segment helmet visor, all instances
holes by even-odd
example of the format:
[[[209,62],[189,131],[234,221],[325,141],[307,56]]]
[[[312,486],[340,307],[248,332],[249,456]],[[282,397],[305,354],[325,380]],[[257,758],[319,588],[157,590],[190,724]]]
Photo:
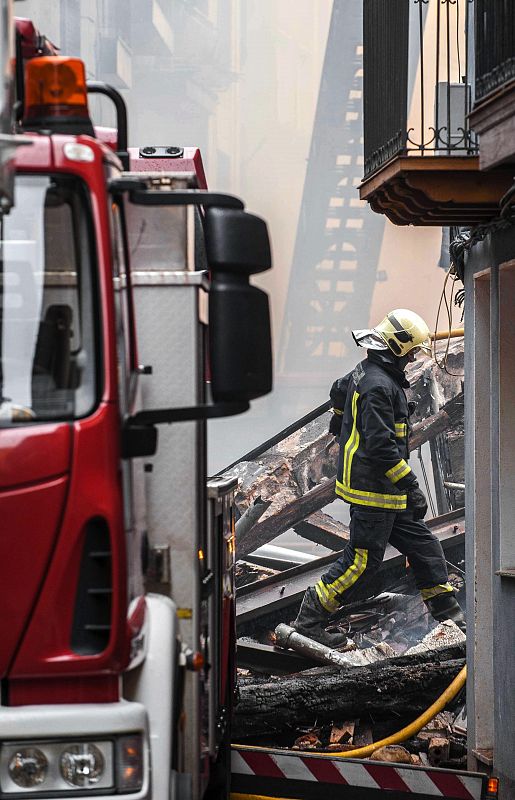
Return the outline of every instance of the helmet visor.
[[[387,350],[388,348],[383,338],[373,329],[364,329],[362,330],[356,330],[352,331],[352,335],[357,345],[368,349],[377,350]]]

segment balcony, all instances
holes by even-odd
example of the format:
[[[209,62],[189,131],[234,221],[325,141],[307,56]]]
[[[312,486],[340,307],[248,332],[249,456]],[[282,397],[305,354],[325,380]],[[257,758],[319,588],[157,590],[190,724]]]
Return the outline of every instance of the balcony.
[[[469,125],[472,97],[470,61],[471,53],[474,0],[364,0],[364,141],[365,169],[360,191],[360,198],[368,201],[374,211],[384,214],[396,225],[473,225],[487,221],[498,213],[500,199],[512,182],[512,175],[503,169],[484,174],[480,172],[478,139]]]
[[[480,169],[490,169],[504,163],[515,163],[515,8],[513,3],[507,3],[503,0],[476,0],[475,53],[475,102],[470,118],[470,124],[481,137]]]

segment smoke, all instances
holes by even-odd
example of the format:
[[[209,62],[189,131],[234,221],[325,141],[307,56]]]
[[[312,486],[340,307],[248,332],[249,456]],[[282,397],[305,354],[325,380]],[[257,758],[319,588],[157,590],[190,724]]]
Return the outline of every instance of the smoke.
[[[397,230],[359,200],[358,187],[363,174],[362,3],[330,0],[226,0],[183,3],[161,0],[100,0],[89,4],[87,16],[80,0],[24,0],[23,13],[67,54],[84,58],[89,77],[107,81],[121,91],[129,108],[129,145],[200,145],[210,188],[242,196],[248,209],[268,220],[275,268],[255,281],[270,293],[275,355],[275,385],[272,394],[253,403],[250,413],[209,423],[209,471],[211,475],[327,399],[331,381],[350,370],[362,355],[354,346],[349,332],[382,318],[389,307],[409,306],[432,319],[438,287],[441,236],[439,229]],[[113,125],[113,113],[103,101],[94,100],[95,122]]]

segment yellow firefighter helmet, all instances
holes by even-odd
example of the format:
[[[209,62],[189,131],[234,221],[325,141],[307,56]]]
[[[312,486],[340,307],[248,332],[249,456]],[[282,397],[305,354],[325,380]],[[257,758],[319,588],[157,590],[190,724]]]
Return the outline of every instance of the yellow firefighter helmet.
[[[396,356],[400,357],[405,355],[415,348],[420,348],[431,354],[429,328],[423,319],[415,312],[405,309],[395,309],[387,314],[385,318],[373,329],[384,341],[387,346]]]

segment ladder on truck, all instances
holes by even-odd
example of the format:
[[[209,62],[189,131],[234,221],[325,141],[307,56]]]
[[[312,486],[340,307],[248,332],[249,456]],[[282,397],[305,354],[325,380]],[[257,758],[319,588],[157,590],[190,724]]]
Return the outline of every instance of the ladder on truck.
[[[440,798],[447,800],[493,800],[498,796],[487,775],[480,773],[341,757],[325,754],[238,745],[233,745],[231,757],[231,800],[242,800],[246,797],[253,796],[302,800],[326,800],[332,796],[342,800],[433,800]]]

